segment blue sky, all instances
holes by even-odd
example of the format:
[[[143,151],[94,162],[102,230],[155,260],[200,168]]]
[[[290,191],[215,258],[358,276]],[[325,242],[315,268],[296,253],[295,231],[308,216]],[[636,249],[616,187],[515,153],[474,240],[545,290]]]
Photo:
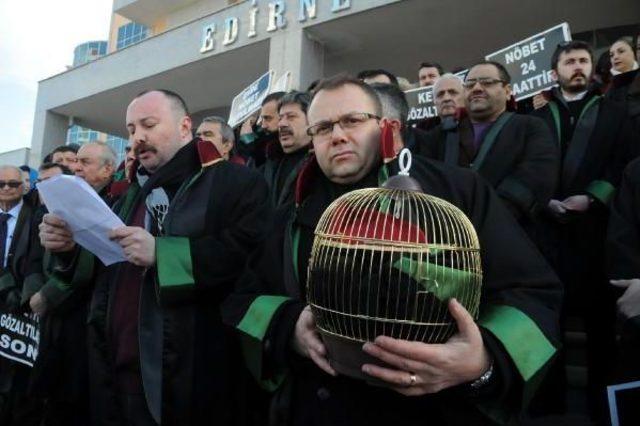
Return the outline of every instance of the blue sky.
[[[107,40],[111,16],[112,0],[0,0],[0,130],[0,152],[30,146],[38,81],[64,71],[73,61],[73,50],[78,44],[91,40]]]

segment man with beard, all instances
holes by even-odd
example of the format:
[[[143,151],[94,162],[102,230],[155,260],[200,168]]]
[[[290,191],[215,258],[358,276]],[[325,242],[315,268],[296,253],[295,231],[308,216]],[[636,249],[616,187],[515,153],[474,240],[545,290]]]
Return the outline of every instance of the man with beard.
[[[254,117],[251,117],[243,123],[240,130],[239,143],[237,147],[238,153],[245,159],[247,166],[260,167],[266,162],[267,152],[271,146],[278,143],[278,102],[286,92],[274,92],[265,97],[262,104],[257,123]]]
[[[532,114],[544,119],[562,153],[558,187],[548,204],[542,249],[565,285],[565,301],[563,318],[576,317],[583,320],[587,338],[588,386],[591,409],[601,416],[606,415],[604,403],[605,375],[609,365],[611,348],[614,344],[612,303],[604,266],[604,244],[609,206],[629,157],[632,133],[624,110],[588,88],[593,68],[593,55],[589,45],[581,41],[571,41],[558,46],[552,57],[551,69],[560,87],[551,91],[548,104]]]
[[[40,236],[43,246],[57,254],[58,266],[53,276],[64,286],[95,285],[88,318],[89,362],[92,420],[89,425],[236,425],[244,422],[247,411],[239,407],[238,391],[244,382],[234,342],[220,318],[219,305],[233,287],[255,245],[262,240],[269,214],[266,185],[259,174],[247,168],[223,160],[213,144],[191,138],[191,122],[185,103],[179,95],[167,90],[141,92],[127,107],[126,124],[134,152],[141,166],[123,198],[113,207],[127,225],[111,231],[110,238],[121,246],[127,261],[105,267],[88,252],[76,248],[70,229],[58,216],[46,215],[40,228]]]
[[[297,173],[308,153],[311,142],[311,138],[305,133],[308,125],[307,116],[307,109],[310,102],[309,93],[293,91],[283,96],[278,103],[278,128],[279,144],[272,144],[267,151],[267,160],[263,169],[264,176],[270,189],[270,198],[272,206],[281,205],[293,195],[293,187]]]
[[[253,374],[266,387],[277,391],[272,402],[271,424],[301,426],[329,425],[372,426],[396,424],[407,426],[430,424],[487,424],[491,421],[483,415],[516,414],[544,366],[553,356],[558,335],[556,313],[560,299],[560,284],[488,185],[474,173],[414,157],[411,175],[430,194],[453,203],[466,213],[478,232],[484,277],[482,299],[478,325],[458,302],[449,300],[449,309],[458,326],[458,333],[443,345],[432,345],[380,337],[362,347],[366,353],[387,363],[388,369],[368,364],[363,366],[363,372],[386,385],[378,386],[336,374],[315,326],[314,319],[306,300],[307,267],[317,222],[328,205],[338,197],[352,190],[378,186],[398,170],[398,161],[384,163],[381,154],[381,133],[390,131],[388,118],[382,117],[382,107],[372,88],[356,79],[340,77],[319,83],[308,114],[315,156],[310,158],[298,175],[295,200],[277,210],[271,236],[241,283],[242,289],[225,302],[225,321],[237,327],[244,346],[246,359]]]
[[[418,154],[453,165],[471,168],[476,171],[490,183],[525,230],[535,241],[540,209],[546,206],[555,189],[559,154],[550,132],[540,119],[515,114],[507,110],[507,103],[511,97],[510,76],[501,64],[490,62],[481,62],[471,67],[464,83],[464,91],[466,110],[445,118],[441,124],[429,132],[424,141],[416,150]]]

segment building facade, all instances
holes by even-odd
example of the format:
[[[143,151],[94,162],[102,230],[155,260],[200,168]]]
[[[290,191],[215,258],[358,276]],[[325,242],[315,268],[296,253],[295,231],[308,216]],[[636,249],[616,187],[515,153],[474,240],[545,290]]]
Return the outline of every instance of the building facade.
[[[66,139],[66,144],[70,144],[81,145],[88,142],[97,141],[105,142],[113,148],[117,155],[119,162],[124,159],[127,140],[118,136],[113,135],[98,131],[75,124],[71,124],[68,128]],[[108,50],[108,41],[91,41],[78,45],[74,50],[74,56],[73,67],[81,66],[99,58],[107,54]],[[147,36],[147,28],[143,25],[133,22],[121,22],[117,29],[116,50],[120,49],[144,40]]]
[[[76,125],[120,137],[126,137],[124,118],[127,105],[136,94],[149,88],[166,88],[181,94],[186,100],[196,122],[206,114],[227,115],[234,96],[269,69],[277,76],[291,71],[292,87],[304,89],[316,79],[341,72],[353,73],[367,68],[384,68],[414,82],[417,78],[417,65],[423,61],[437,61],[449,69],[467,66],[485,55],[562,22],[568,22],[575,38],[586,38],[601,47],[636,27],[640,16],[640,2],[636,0],[581,0],[518,2],[517,6],[510,0],[453,0],[445,2],[425,0],[114,0],[108,51],[105,56],[40,82],[33,131],[32,150],[41,157],[65,140],[68,125]]]

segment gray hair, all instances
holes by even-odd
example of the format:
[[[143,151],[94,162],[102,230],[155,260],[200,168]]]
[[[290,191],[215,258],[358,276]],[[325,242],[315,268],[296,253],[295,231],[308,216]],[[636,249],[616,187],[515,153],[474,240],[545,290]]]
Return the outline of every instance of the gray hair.
[[[399,120],[404,128],[406,125],[407,118],[409,113],[409,107],[404,93],[396,85],[383,83],[373,83],[370,86],[376,94],[382,106],[382,115],[389,118]]]
[[[455,81],[459,84],[459,88],[462,93],[463,89],[463,84],[461,79],[457,76],[451,73],[445,73],[436,80],[433,86],[433,97],[435,98],[437,91],[439,83],[440,83],[446,80],[451,80]]]
[[[230,142],[235,143],[235,136],[232,128],[227,124],[226,120],[219,116],[208,116],[203,119],[201,124],[206,122],[209,123],[216,123],[220,125],[220,131],[224,142]]]
[[[101,147],[101,153],[99,158],[104,166],[109,165],[115,169],[117,166],[116,161],[117,163],[117,156],[115,152],[111,146],[104,142],[100,141],[92,141],[84,144],[83,146],[87,146],[92,145]]]
[[[22,183],[23,187],[27,184],[24,178],[23,172],[18,166],[10,165],[0,165],[0,171],[9,170],[13,170],[18,172],[18,174],[19,178]]]

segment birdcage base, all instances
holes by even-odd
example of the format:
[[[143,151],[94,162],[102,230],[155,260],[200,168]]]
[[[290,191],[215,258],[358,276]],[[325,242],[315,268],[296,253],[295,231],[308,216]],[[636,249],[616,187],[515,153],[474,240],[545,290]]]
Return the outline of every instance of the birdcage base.
[[[362,366],[365,364],[373,364],[392,369],[396,369],[395,368],[372,356],[363,351],[363,343],[358,341],[345,338],[331,334],[321,332],[323,341],[325,344],[331,366],[340,374],[348,376],[353,378],[367,381],[369,384],[381,386],[385,383],[362,372]]]

